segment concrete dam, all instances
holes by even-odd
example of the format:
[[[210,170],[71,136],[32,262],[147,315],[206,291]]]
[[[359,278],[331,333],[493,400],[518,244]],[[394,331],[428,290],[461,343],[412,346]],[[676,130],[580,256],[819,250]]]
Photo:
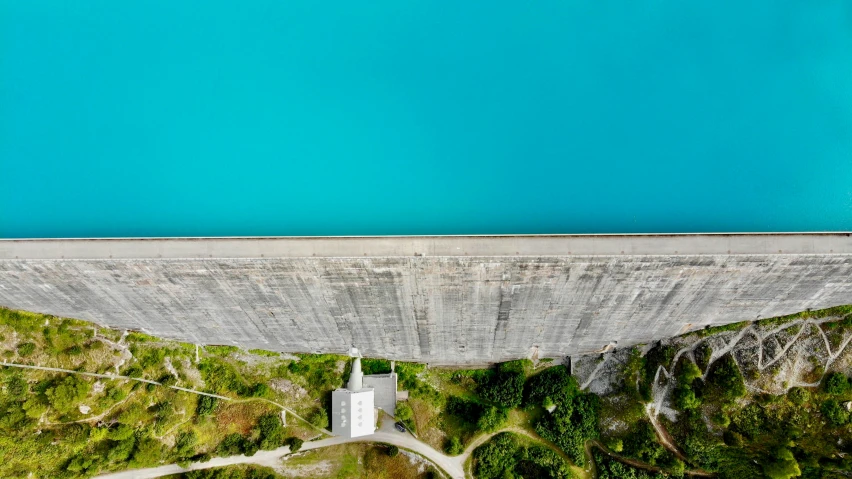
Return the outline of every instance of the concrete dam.
[[[622,347],[655,340],[703,327],[852,303],[852,237],[846,233],[811,234],[389,237],[0,240],[0,306],[88,320],[109,327],[138,330],[154,335],[200,344],[228,344],[286,352],[347,352],[353,343],[367,356],[448,365],[481,364],[537,355],[541,357],[588,354],[613,346]]]

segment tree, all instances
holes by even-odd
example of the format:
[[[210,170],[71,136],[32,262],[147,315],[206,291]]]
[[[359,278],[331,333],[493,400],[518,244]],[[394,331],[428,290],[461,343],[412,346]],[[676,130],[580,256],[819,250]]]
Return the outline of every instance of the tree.
[[[319,408],[314,411],[309,418],[310,423],[314,426],[320,428],[327,428],[329,423],[328,416],[327,412],[325,408]]]
[[[108,430],[107,434],[107,438],[111,440],[119,441],[127,439],[133,436],[134,432],[133,428],[125,424],[118,424],[118,426],[114,428]]]
[[[132,457],[133,463],[138,466],[143,466],[157,464],[162,457],[163,445],[158,441],[154,439],[146,437],[138,441]]]
[[[256,429],[259,433],[259,443],[260,449],[269,450],[282,446],[285,442],[285,430],[278,415],[272,413],[268,413],[260,417]]]
[[[48,406],[41,401],[39,397],[32,397],[22,404],[22,407],[25,412],[26,416],[33,419],[37,419],[41,417],[47,410]]]
[[[399,449],[397,446],[393,445],[389,445],[387,451],[388,456],[392,457],[396,457],[399,453]]]
[[[535,423],[535,431],[544,438],[556,444],[571,457],[575,463],[582,466],[586,464],[584,445],[586,440],[598,437],[598,420],[599,400],[596,395],[587,393],[578,393],[578,394],[562,400],[551,414],[545,415]]]
[[[56,386],[48,388],[44,393],[53,408],[60,412],[67,412],[72,409],[87,396],[91,387],[87,381],[73,375],[69,375],[62,379]]]

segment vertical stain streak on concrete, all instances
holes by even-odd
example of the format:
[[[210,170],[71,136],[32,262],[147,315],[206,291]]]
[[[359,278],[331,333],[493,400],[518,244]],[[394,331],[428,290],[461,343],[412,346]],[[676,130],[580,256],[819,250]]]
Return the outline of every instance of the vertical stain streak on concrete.
[[[411,296],[412,310],[417,337],[417,357],[431,357],[431,346],[430,331],[433,325],[430,325],[428,304],[426,300],[428,292],[421,288],[421,284],[422,264],[416,260],[409,260],[409,275],[411,283]]]

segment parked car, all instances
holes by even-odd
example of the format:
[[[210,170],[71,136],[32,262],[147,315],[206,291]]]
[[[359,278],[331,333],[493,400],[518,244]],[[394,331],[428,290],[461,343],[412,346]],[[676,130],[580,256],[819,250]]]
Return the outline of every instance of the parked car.
[[[396,422],[394,426],[400,432],[406,432],[406,430],[405,425],[401,422]]]

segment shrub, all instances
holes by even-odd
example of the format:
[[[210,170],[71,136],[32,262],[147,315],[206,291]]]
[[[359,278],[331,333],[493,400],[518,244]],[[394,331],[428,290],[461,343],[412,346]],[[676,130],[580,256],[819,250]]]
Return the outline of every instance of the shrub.
[[[445,412],[456,417],[462,422],[473,425],[477,423],[482,413],[483,408],[479,403],[456,396],[451,396],[446,400]]]
[[[549,400],[553,402],[554,398],[559,398],[572,395],[576,392],[577,388],[576,382],[570,375],[566,367],[561,365],[546,369],[529,380],[526,387],[526,404],[544,405],[545,400]]]
[[[801,471],[798,464],[790,450],[785,448],[779,448],[773,455],[773,460],[764,464],[764,473],[771,479],[788,479],[792,477],[796,477],[801,475]]]
[[[264,383],[256,383],[251,390],[251,397],[266,397],[270,396],[272,392],[270,387]]]
[[[218,400],[217,398],[210,396],[200,396],[198,402],[196,409],[196,414],[199,416],[205,416],[209,415],[213,412],[216,407]]]
[[[609,440],[608,440],[606,444],[607,448],[608,448],[614,452],[618,453],[623,451],[623,439],[614,438]]]
[[[523,391],[525,379],[523,371],[518,371],[515,367],[507,368],[503,368],[501,364],[495,373],[484,383],[480,385],[478,392],[482,398],[509,409],[514,408],[520,405],[523,398]]]
[[[681,368],[680,373],[678,376],[678,381],[682,384],[692,384],[693,381],[701,377],[702,373],[698,366],[692,361],[686,358],[681,362]]]
[[[27,342],[18,345],[17,350],[18,354],[23,357],[29,356],[35,352],[36,346],[33,342]]]
[[[391,372],[390,361],[382,359],[371,359],[365,358],[361,360],[362,370],[363,374],[386,374]]]
[[[389,445],[387,449],[387,452],[388,456],[392,457],[396,457],[399,453],[399,449],[397,446],[393,445]]]
[[[216,454],[220,456],[229,456],[241,454],[245,451],[246,440],[240,433],[231,433],[224,437],[217,447],[216,450]]]
[[[504,477],[513,477],[506,474],[506,470],[511,474],[517,462],[516,453],[519,447],[518,442],[514,435],[510,433],[500,433],[492,438],[489,442],[479,447],[473,452],[475,476],[480,479],[500,479]]]
[[[325,408],[319,408],[314,411],[308,418],[310,423],[315,427],[323,429],[328,427],[329,421],[327,412]]]
[[[801,406],[810,400],[810,392],[804,388],[798,387],[794,387],[787,392],[787,397],[793,404]]]
[[[831,425],[836,426],[842,426],[849,422],[849,412],[837,401],[833,399],[829,399],[822,404],[820,410]]]
[[[458,436],[452,436],[447,442],[445,446],[445,450],[448,454],[453,456],[461,454],[464,450],[462,443]]]
[[[486,407],[479,419],[477,425],[478,429],[485,432],[493,432],[501,428],[505,424],[508,419],[508,410],[504,408],[494,406]]]
[[[535,423],[535,431],[544,438],[558,445],[576,464],[584,466],[586,462],[584,450],[584,444],[587,439],[598,437],[598,421],[599,399],[595,394],[582,393],[562,399],[558,403],[552,414],[545,415]]]
[[[695,409],[701,405],[701,400],[697,398],[695,392],[686,384],[678,386],[675,390],[674,395],[675,404],[679,409],[684,410]]]
[[[707,384],[712,390],[714,394],[726,401],[730,401],[745,396],[746,392],[743,377],[737,364],[733,357],[729,353],[714,363],[707,377]]]
[[[844,374],[838,372],[834,372],[825,376],[822,381],[822,386],[824,391],[829,394],[838,396],[846,394],[849,390],[850,385],[848,380]]]
[[[292,436],[286,439],[285,443],[290,449],[290,453],[294,453],[299,451],[302,446],[304,441],[297,437]]]
[[[66,354],[74,356],[82,354],[83,351],[80,345],[73,345],[65,350]]]
[[[277,448],[285,444],[285,430],[278,415],[272,413],[268,413],[259,418],[257,427],[255,428],[258,432],[258,436],[260,449],[269,450]]]

